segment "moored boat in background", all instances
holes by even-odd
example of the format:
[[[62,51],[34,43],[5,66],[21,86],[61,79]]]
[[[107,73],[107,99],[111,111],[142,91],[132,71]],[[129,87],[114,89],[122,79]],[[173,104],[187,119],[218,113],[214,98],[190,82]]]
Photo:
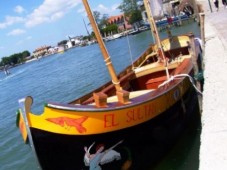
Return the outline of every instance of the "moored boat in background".
[[[59,46],[57,50],[57,53],[64,53],[65,49],[65,47],[63,46]]]
[[[131,66],[129,66],[118,75],[116,75],[109,56],[95,23],[87,1],[83,0],[84,5],[88,14],[90,21],[99,43],[106,64],[112,80],[95,90],[69,103],[57,103],[49,102],[45,105],[43,113],[39,115],[31,113],[31,107],[33,99],[29,96],[19,100],[20,107],[18,115],[18,124],[25,142],[30,144],[39,164],[42,169],[92,169],[124,170],[131,169],[147,169],[153,165],[176,141],[190,121],[193,115],[193,111],[198,108],[198,99],[197,92],[192,81],[195,69],[193,61],[197,61],[201,52],[197,42],[194,38],[193,34],[186,35],[172,36],[161,41],[159,37],[151,14],[149,14],[151,25],[157,39],[155,44],[151,45]],[[148,1],[144,0],[147,6]],[[146,7],[148,12],[150,7]]]

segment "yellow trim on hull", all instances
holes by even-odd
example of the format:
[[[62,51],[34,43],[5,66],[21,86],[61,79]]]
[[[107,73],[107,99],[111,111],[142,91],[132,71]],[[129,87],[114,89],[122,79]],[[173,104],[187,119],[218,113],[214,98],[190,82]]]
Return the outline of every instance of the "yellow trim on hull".
[[[30,127],[40,129],[42,130],[60,134],[75,135],[87,135],[104,133],[118,130],[138,125],[151,119],[164,112],[179,100],[190,86],[190,83],[188,79],[184,79],[183,83],[181,83],[176,87],[170,90],[169,92],[155,98],[151,97],[153,99],[137,105],[132,105],[130,104],[121,108],[115,108],[114,110],[106,109],[98,109],[94,108],[94,110],[90,111],[65,110],[54,108],[49,107],[45,107],[44,113],[41,115],[35,115],[31,113],[28,114],[28,119]]]
[[[28,138],[28,134],[26,128],[25,122],[23,117],[21,113],[18,114],[20,114],[19,123],[19,128],[23,139],[26,144]]]

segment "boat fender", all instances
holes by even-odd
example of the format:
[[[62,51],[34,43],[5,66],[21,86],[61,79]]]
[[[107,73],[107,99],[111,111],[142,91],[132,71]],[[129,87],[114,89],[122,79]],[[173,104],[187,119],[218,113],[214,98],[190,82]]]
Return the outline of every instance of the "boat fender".
[[[20,114],[19,110],[17,110],[16,115],[16,126],[19,127]]]
[[[199,72],[197,72],[199,73],[195,75],[194,78],[196,81],[204,81],[203,71]]]

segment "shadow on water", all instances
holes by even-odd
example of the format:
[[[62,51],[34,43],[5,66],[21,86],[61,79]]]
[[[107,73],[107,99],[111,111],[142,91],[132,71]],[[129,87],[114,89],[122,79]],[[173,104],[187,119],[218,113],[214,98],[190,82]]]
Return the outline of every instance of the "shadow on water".
[[[194,116],[193,119],[189,126],[184,132],[182,136],[180,137],[178,141],[174,146],[167,154],[155,167],[152,167],[148,170],[198,170],[199,168],[199,158],[200,144],[201,124],[201,116],[199,110],[199,106],[194,113],[193,112]]]

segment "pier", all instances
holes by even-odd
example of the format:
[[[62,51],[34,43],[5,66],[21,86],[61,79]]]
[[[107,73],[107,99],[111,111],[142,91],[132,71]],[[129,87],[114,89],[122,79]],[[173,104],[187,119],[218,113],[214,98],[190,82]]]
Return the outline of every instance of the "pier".
[[[197,2],[203,5],[204,12],[205,16],[205,22],[204,26],[205,34],[205,43],[204,47],[205,51],[204,56],[204,76],[205,80],[203,96],[202,109],[202,131],[201,135],[200,156],[200,161],[199,170],[213,170],[215,169],[220,170],[227,169],[227,90],[226,86],[227,82],[227,19],[227,9],[223,5],[221,0],[219,0],[219,11],[217,12],[215,8],[212,0],[198,0]]]

